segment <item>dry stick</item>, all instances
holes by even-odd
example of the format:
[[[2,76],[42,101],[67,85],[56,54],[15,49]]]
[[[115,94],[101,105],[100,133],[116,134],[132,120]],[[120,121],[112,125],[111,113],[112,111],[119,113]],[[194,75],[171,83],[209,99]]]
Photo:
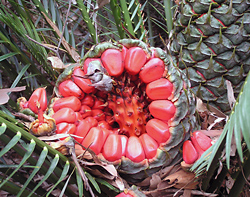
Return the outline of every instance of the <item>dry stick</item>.
[[[39,45],[52,51],[55,53],[56,53],[57,57],[61,59],[59,54],[58,51],[59,50],[56,50],[43,44],[42,44],[35,40],[30,37],[26,34],[26,37],[30,40]]]
[[[88,181],[88,179],[85,174],[83,170],[82,169],[82,168],[78,162],[77,159],[75,152],[75,147],[74,147],[72,152],[71,155],[72,158],[78,170],[80,175],[82,178],[84,182],[84,185],[87,191],[89,191],[92,197],[96,197],[95,196],[93,192],[92,189],[89,184]]]
[[[121,23],[122,27],[127,33],[131,38],[136,39],[138,39],[136,37],[132,35],[129,31],[123,24],[122,22],[122,25]]]
[[[63,38],[63,36],[67,22],[69,14],[69,10],[70,12],[72,0],[69,1],[69,5],[66,15],[65,22],[63,27],[62,34],[61,34],[57,49],[58,52],[59,50],[59,48],[62,42]]]
[[[93,13],[91,17],[90,15],[90,19],[92,17],[94,22],[95,32],[96,39],[96,43],[100,43],[98,41],[97,26],[97,20],[96,22],[97,13],[96,15],[97,9],[96,11],[94,5],[90,3],[87,1],[87,5],[88,4],[93,7]]]

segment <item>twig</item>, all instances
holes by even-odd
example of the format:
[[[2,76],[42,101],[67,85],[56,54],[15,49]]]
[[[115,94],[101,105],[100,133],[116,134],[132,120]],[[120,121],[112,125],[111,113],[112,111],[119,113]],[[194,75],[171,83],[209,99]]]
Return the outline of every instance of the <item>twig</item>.
[[[67,22],[69,14],[69,12],[71,8],[71,6],[72,0],[69,1],[69,6],[67,11],[65,20],[63,28],[62,33],[60,37],[59,44],[58,42],[57,53],[59,50],[59,48],[62,42],[63,38],[63,36]]]
[[[26,37],[30,40],[39,45],[52,51],[55,53],[56,53],[57,57],[61,59],[60,55],[59,54],[58,50],[56,50],[43,44],[42,44],[35,40],[30,37],[26,34]]]
[[[31,122],[35,121],[35,118],[33,116],[24,114],[19,112],[15,112],[17,113],[13,113],[14,116],[22,119],[25,119]]]

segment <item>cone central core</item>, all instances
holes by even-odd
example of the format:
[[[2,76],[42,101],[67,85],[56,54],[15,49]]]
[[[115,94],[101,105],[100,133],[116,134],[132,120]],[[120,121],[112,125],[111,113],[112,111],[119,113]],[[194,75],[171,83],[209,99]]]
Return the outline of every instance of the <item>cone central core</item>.
[[[147,97],[145,93],[145,84],[141,82],[138,76],[131,76],[126,73],[118,77],[113,79],[115,82],[112,91],[108,93],[108,107],[111,111],[112,117],[110,121],[114,125],[110,125],[114,127],[118,124],[119,134],[127,135],[128,137],[133,136],[139,136],[146,132],[145,127],[149,114],[148,110],[145,107],[147,102]]]

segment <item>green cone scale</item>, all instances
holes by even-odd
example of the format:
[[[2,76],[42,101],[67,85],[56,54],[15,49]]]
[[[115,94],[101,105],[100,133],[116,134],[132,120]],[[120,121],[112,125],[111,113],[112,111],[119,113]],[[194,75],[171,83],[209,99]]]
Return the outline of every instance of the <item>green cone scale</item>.
[[[191,0],[189,1],[181,1],[179,5],[179,9],[174,22],[174,30],[171,39],[170,50],[172,55],[176,57],[175,61],[179,67],[184,70],[191,82],[193,92],[204,101],[217,107],[224,112],[230,112],[230,108],[227,97],[226,79],[232,83],[236,97],[250,68],[250,1],[246,0],[234,0],[230,1],[214,0]]]

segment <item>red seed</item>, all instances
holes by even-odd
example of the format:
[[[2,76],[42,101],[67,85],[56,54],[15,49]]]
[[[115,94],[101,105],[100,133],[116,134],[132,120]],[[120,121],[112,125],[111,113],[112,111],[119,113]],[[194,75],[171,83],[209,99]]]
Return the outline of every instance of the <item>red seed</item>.
[[[199,157],[212,145],[211,143],[213,141],[207,136],[201,132],[199,131],[195,131],[197,132],[193,132],[190,138],[195,148],[199,155]]]
[[[84,97],[84,93],[83,92],[73,81],[69,80],[66,80],[61,83],[60,84],[58,88],[59,92],[63,97],[74,96],[80,99],[82,99]]]
[[[69,97],[60,98],[55,101],[53,105],[53,109],[55,112],[62,108],[66,108],[64,107],[70,108],[75,111],[75,112],[80,110],[81,106],[81,102],[77,97],[73,96],[69,96]]]
[[[164,78],[163,78],[156,80],[148,84],[147,83],[146,89],[146,93],[149,98],[153,100],[167,99],[172,95],[173,91],[173,84],[168,80]]]
[[[104,101],[97,98],[95,98],[94,104],[92,108],[93,109],[101,109],[101,110],[105,108],[105,102]]]
[[[147,58],[146,54],[142,48],[138,47],[132,47],[130,48],[129,48],[126,54],[125,63],[124,61],[125,68],[129,74],[134,75],[138,74],[140,71],[142,67],[143,67],[147,60]]]
[[[138,137],[134,136],[130,136],[132,137],[129,137],[127,144],[126,153],[126,157],[130,159],[132,161],[136,163],[143,161],[145,158],[145,154],[141,143]]]
[[[93,152],[94,150],[95,154],[99,154],[100,153],[103,146],[104,141],[103,130],[102,132],[101,128],[96,127],[92,127],[86,136],[83,140],[81,144],[85,147],[87,148],[88,146]]]
[[[163,120],[169,120],[174,117],[176,110],[176,108],[172,102],[167,100],[154,100],[156,101],[152,101],[149,106],[149,110],[152,116],[153,116],[158,119]]]
[[[90,122],[91,127],[97,127],[98,125],[98,121],[94,118],[90,116],[88,117],[87,117],[83,120],[86,120],[89,124]]]
[[[148,83],[161,78],[163,75],[165,68],[164,62],[161,59],[157,58],[152,58],[146,63],[139,74],[140,79],[145,83]]]
[[[104,112],[102,110],[98,109],[94,109],[92,110],[91,111],[93,119],[94,118],[98,121],[105,120],[106,119],[105,116]]]
[[[119,135],[121,139],[122,149],[122,156],[125,156],[126,154],[126,149],[127,145],[128,137],[124,135]]]
[[[61,123],[60,123],[56,125],[56,134],[74,134],[75,130],[76,130],[76,126],[75,124],[71,124],[63,122]],[[66,137],[65,137],[61,138],[59,139],[62,140],[66,139]]]
[[[197,160],[199,156],[197,151],[196,150],[194,146],[190,140],[188,140],[184,142],[183,145],[183,160],[188,164],[192,164]]]
[[[147,159],[151,159],[156,156],[157,150],[159,146],[158,145],[156,141],[146,133],[145,133],[143,134],[139,137],[139,138],[143,147],[145,154]]]
[[[109,129],[109,130],[113,128],[104,120],[102,120],[98,122],[98,127],[102,128]]]
[[[38,112],[38,104],[37,106],[38,102],[43,113],[46,110],[47,106],[47,97],[45,88],[39,88],[35,90],[32,94],[28,102],[28,106],[33,112],[37,114]]]
[[[200,131],[196,131],[192,133],[191,138],[192,141],[197,141],[197,142],[201,148],[202,149],[205,151],[212,146],[212,139],[210,138],[206,135]]]
[[[92,115],[91,108],[89,106],[85,105],[81,105],[80,111],[79,112],[82,116],[83,119],[87,117]]]
[[[92,84],[90,80],[88,79],[81,78],[85,75],[85,74],[83,70],[81,68],[77,68],[75,69],[74,69],[72,77],[73,77],[73,81],[77,84],[78,88],[79,86],[83,92],[88,94],[94,92],[95,90],[96,89],[92,86],[88,86]],[[76,77],[79,76],[81,77]]]
[[[70,108],[62,108],[52,115],[52,118],[54,118],[57,125],[58,124],[62,122],[73,123],[77,122],[76,121],[76,115],[74,111]]]
[[[103,142],[104,144],[108,136],[112,133],[114,133],[110,130],[105,128],[101,128],[101,129],[103,132],[103,136],[104,136],[103,140],[104,140]],[[100,128],[100,127],[99,126],[99,128]]]
[[[150,136],[154,139],[160,144],[161,143],[165,143],[170,138],[170,134],[168,125],[164,122],[158,119],[152,119],[148,121],[146,125],[146,130],[149,136]]]
[[[124,46],[122,48],[122,59],[125,60],[128,49]]]
[[[121,159],[122,153],[122,147],[121,138],[116,134],[110,134],[107,138],[105,143],[104,144],[102,153],[106,160],[111,161],[111,162],[115,161],[119,159]]]
[[[74,139],[80,143],[82,142],[85,137],[88,133],[89,131],[92,127],[92,126],[89,122],[85,120],[83,120],[79,121],[79,122],[74,133],[74,135],[79,136],[79,139],[78,137],[74,137],[76,138]]]
[[[81,104],[84,105],[88,105],[91,109],[93,107],[94,103],[94,99],[91,95],[87,95],[82,99]]]
[[[64,122],[57,124],[56,129],[57,127],[56,132],[58,134],[64,133],[67,134],[73,134],[75,132],[76,126],[75,124],[71,124]]]
[[[83,68],[85,75],[87,72],[88,66],[91,61],[99,61],[101,64],[103,66],[100,58],[89,58],[85,59],[84,63]]]
[[[106,69],[110,76],[117,76],[121,75],[124,69],[124,66],[122,52],[116,49],[106,49],[102,54],[101,58],[104,68],[106,68]]]
[[[78,112],[75,112],[76,116],[76,121],[78,121],[83,120],[83,119],[82,115]]]

